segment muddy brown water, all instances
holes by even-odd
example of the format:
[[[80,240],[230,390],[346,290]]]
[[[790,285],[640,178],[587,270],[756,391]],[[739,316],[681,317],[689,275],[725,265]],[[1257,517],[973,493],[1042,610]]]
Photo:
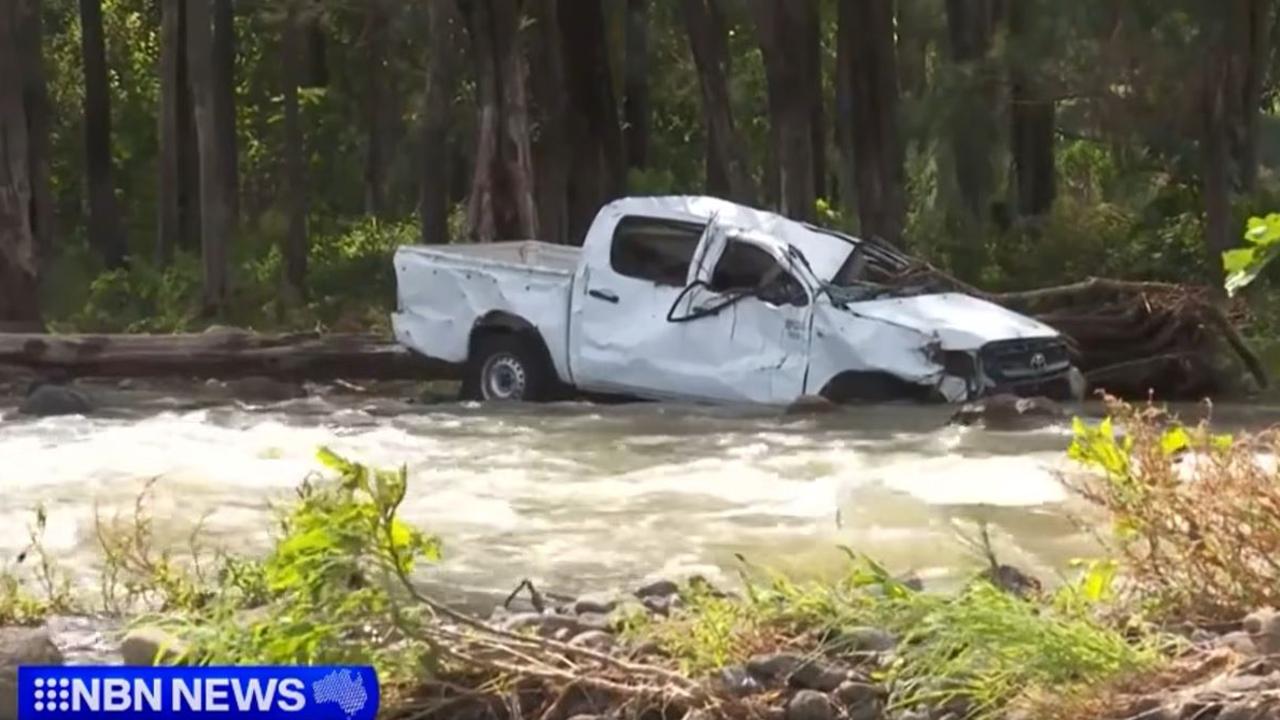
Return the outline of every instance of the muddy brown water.
[[[1058,473],[1075,471],[1064,455],[1071,433],[1065,424],[1017,434],[946,426],[951,407],[867,406],[820,417],[791,417],[778,412],[652,404],[601,406],[574,403],[543,406],[412,405],[392,399],[327,397],[258,406],[236,405],[197,409],[142,407],[114,411],[109,417],[17,418],[11,411],[0,425],[0,559],[7,563],[25,546],[34,507],[43,505],[48,515],[44,546],[85,592],[92,593],[103,560],[95,534],[95,517],[127,516],[145,483],[154,481],[151,507],[159,540],[182,552],[193,530],[202,523],[202,545],[235,552],[260,552],[271,542],[273,504],[286,502],[301,479],[322,471],[314,452],[322,445],[369,464],[409,467],[410,485],[403,516],[444,539],[444,560],[423,578],[455,600],[492,599],[528,577],[540,587],[568,594],[628,587],[649,579],[700,574],[715,582],[733,583],[743,557],[756,564],[808,577],[833,576],[846,567],[842,545],[876,557],[890,566],[945,585],[982,562],[956,535],[986,521],[1001,559],[1052,581],[1076,558],[1097,554],[1088,512],[1061,486]],[[1217,421],[1227,427],[1258,427],[1280,421],[1280,407],[1215,407]]]

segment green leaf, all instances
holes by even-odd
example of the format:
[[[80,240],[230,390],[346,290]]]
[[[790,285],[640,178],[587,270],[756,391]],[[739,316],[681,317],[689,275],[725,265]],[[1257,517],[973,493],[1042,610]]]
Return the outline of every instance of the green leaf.
[[[1188,448],[1191,444],[1190,437],[1183,427],[1174,427],[1163,434],[1161,438],[1161,449],[1165,455],[1170,455]]]

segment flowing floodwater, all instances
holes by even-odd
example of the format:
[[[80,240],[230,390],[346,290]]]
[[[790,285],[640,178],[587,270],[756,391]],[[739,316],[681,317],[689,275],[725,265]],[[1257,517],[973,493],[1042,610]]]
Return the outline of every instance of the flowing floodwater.
[[[236,551],[260,551],[270,541],[272,504],[287,501],[302,478],[321,469],[314,452],[324,445],[358,460],[382,466],[407,465],[411,479],[403,516],[444,539],[445,560],[427,574],[438,587],[466,598],[508,590],[525,577],[545,588],[567,593],[629,586],[648,578],[698,575],[731,582],[743,556],[753,563],[809,576],[839,572],[845,545],[927,578],[952,578],[982,562],[956,535],[986,520],[1001,559],[1050,579],[1073,559],[1095,551],[1090,535],[1078,521],[1083,510],[1059,483],[1070,433],[1064,425],[1022,434],[946,426],[949,407],[874,407],[817,417],[646,404],[605,406],[578,404],[500,408],[449,404],[418,406],[393,401],[312,398],[287,404],[123,413],[107,418],[5,419],[0,428],[0,554],[7,561],[23,548],[34,507],[43,505],[49,517],[43,544],[55,560],[88,588],[101,564],[94,517],[128,516],[146,482],[154,481],[150,506],[161,541],[181,549],[202,522],[202,545]]]

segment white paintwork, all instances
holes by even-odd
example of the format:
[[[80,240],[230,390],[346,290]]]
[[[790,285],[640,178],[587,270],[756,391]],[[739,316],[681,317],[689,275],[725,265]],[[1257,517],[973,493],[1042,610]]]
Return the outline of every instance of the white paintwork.
[[[772,214],[708,197],[625,198],[603,207],[590,228],[581,249],[528,241],[479,245],[400,248],[395,256],[399,301],[393,324],[398,341],[419,353],[452,362],[465,363],[472,329],[495,313],[506,313],[532,325],[542,336],[561,380],[586,391],[621,392],[639,397],[733,403],[786,404],[819,391],[834,377],[846,371],[883,372],[935,390],[949,401],[965,401],[971,391],[963,379],[946,376],[936,359],[939,350],[974,352],[992,341],[1059,336],[1051,327],[975,297],[952,293],[835,304],[822,288],[843,266],[856,244]],[[729,242],[746,242],[771,254],[805,289],[808,301],[801,306],[771,304],[751,295],[716,313],[687,322],[668,322],[668,311],[680,316],[724,299],[704,286],[689,291],[615,273],[609,260],[617,223],[630,215],[707,225],[688,272],[688,283],[707,282]],[[808,264],[795,260],[791,246],[801,251]],[[593,294],[616,298],[612,303]]]

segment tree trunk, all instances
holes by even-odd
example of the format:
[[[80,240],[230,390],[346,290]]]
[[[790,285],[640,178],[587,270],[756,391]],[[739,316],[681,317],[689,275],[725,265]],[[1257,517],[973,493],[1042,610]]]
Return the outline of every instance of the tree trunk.
[[[801,220],[812,220],[815,210],[816,191],[815,138],[821,131],[814,128],[815,108],[821,107],[820,90],[813,80],[817,72],[817,48],[809,45],[817,42],[817,8],[814,0],[752,0],[759,41],[765,66],[773,152],[771,156],[777,178],[779,210],[784,215]]]
[[[42,3],[38,0],[19,2],[21,26],[20,47],[24,84],[24,105],[27,117],[29,177],[31,184],[31,223],[33,236],[42,265],[51,255],[56,234],[54,204],[52,192],[50,134],[51,126],[50,109],[43,49]]]
[[[531,73],[531,99],[533,118],[539,130],[532,144],[539,229],[542,239],[560,244],[581,243],[581,237],[571,237],[569,233],[569,172],[571,149],[569,141],[563,46],[558,20],[558,0],[530,0],[529,14],[533,22],[527,27],[526,42],[530,66],[538,70]]]
[[[121,268],[126,262],[127,247],[120,221],[115,193],[112,166],[110,99],[103,30],[101,0],[79,0],[85,87],[84,106],[86,169],[89,194],[89,243],[98,250],[107,268]]]
[[[195,124],[199,150],[200,191],[204,308],[206,314],[219,315],[226,309],[230,288],[229,247],[233,233],[234,207],[228,192],[230,184],[226,179],[229,152],[223,145],[224,138],[220,136],[217,118],[219,101],[215,80],[212,29],[212,0],[186,0],[188,66],[194,104]]]
[[[650,69],[649,50],[649,0],[627,0],[626,17],[626,48],[624,82],[627,159],[629,167],[639,169],[647,168],[651,113],[649,78]]]
[[[731,189],[726,172],[726,163],[721,157],[719,151],[720,139],[714,136],[714,126],[709,122],[705,124],[704,159],[705,190],[708,194],[719,197],[731,197]],[[727,23],[720,0],[709,0],[706,3],[707,17],[710,24],[709,35],[713,38],[727,38],[729,33]],[[732,77],[732,56],[725,50],[722,72],[725,78]]]
[[[846,97],[853,108],[844,133],[853,152],[842,160],[854,166],[848,173],[855,180],[862,235],[877,238],[900,245],[905,221],[905,200],[903,154],[900,135],[899,94],[892,9],[889,3],[854,0],[841,0],[839,21],[841,77],[848,78],[851,87]]]
[[[995,87],[986,67],[992,45],[1000,0],[946,0],[946,12],[952,59],[959,67],[964,83],[949,122],[950,143],[954,160],[957,186],[966,215],[965,222],[976,236],[978,226],[986,215],[994,187],[993,154],[999,135],[996,119]]]
[[[22,82],[0,81],[0,326],[15,330],[39,330],[41,325],[38,285],[38,256],[31,224],[31,186],[28,174],[29,160],[27,119]],[[0,6],[0,77],[12,79],[23,77],[23,65],[20,53],[20,41],[23,25],[16,2],[2,2]]]
[[[734,125],[726,78],[728,59],[727,39],[724,32],[717,32],[713,20],[715,13],[714,4],[719,0],[681,0],[689,42],[698,74],[708,141],[714,144],[715,159],[720,165],[728,187],[728,198],[751,205],[757,201],[756,187],[747,163],[748,157],[745,142]]]
[[[1011,41],[1020,51],[1012,60],[1010,71],[1011,97],[1011,148],[1014,166],[1016,207],[1019,215],[1029,217],[1042,216],[1050,210],[1056,196],[1055,138],[1056,105],[1053,100],[1045,97],[1034,76],[1035,68],[1029,68],[1027,59],[1033,56],[1034,49],[1028,36],[1028,13],[1027,0],[1018,0],[1009,6],[1009,26]]]
[[[599,0],[560,0],[558,7],[559,26],[564,52],[564,66],[569,102],[568,109],[571,137],[575,138],[573,149],[569,187],[569,233],[571,237],[582,237],[601,205],[622,195],[626,185],[626,158],[605,37],[604,15]]]
[[[238,144],[236,125],[235,72],[236,50],[233,0],[213,0],[213,79],[215,96],[214,118],[220,151],[224,153],[224,181],[233,225],[238,221],[239,211]]]
[[[526,67],[519,41],[521,15],[519,0],[463,0],[462,5],[468,9],[467,18],[477,79],[477,102],[479,114],[473,179],[468,205],[469,235],[482,242],[506,239],[526,239],[538,236],[525,79]]]
[[[198,248],[199,229],[198,206],[198,159],[194,135],[190,89],[187,75],[185,6],[180,2],[161,2],[160,65],[160,106],[158,136],[159,147],[158,228],[155,250],[155,261],[162,266],[170,264],[176,247]]]
[[[366,0],[364,37],[366,60],[366,150],[364,180],[365,188],[365,213],[374,216],[381,216],[385,211],[386,167],[389,161],[391,125],[389,117],[393,97],[385,88],[385,79],[387,75],[386,52],[390,44],[388,11],[382,0]]]
[[[1227,8],[1231,49],[1229,82],[1233,92],[1228,106],[1230,149],[1237,172],[1236,182],[1242,192],[1253,192],[1257,186],[1259,159],[1259,128],[1272,47],[1272,9],[1270,0],[1231,0]]]
[[[298,89],[302,79],[303,26],[296,5],[291,2],[285,22],[282,46],[282,58],[286,183],[288,227],[281,253],[284,269],[283,285],[285,298],[292,303],[303,303],[307,298],[306,281],[308,255],[306,173],[304,162],[304,135],[299,115]]]
[[[422,244],[445,244],[449,243],[450,185],[453,164],[450,154],[454,103],[457,87],[459,56],[463,49],[463,23],[454,0],[437,0],[428,4],[428,45],[426,99],[422,132],[423,150],[420,207]]]
[[[1229,126],[1227,117],[1229,61],[1224,56],[1231,51],[1221,46],[1209,50],[1201,89],[1202,101],[1202,136],[1200,141],[1202,193],[1205,210],[1205,239],[1209,263],[1209,286],[1221,292],[1222,282],[1222,254],[1233,247],[1236,240],[1232,237],[1230,211],[1230,169]]]

